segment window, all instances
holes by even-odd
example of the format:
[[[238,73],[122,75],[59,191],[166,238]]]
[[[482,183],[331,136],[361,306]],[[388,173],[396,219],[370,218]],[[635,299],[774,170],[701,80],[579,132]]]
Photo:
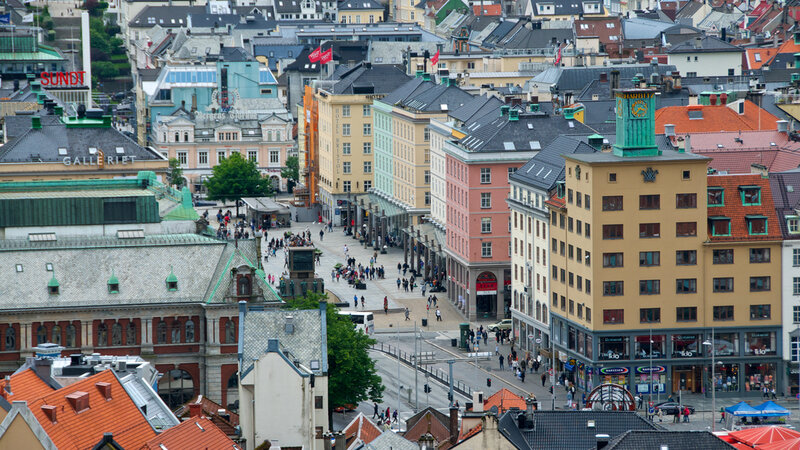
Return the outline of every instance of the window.
[[[620,253],[603,253],[603,267],[623,267],[623,253],[619,252]]]
[[[351,162],[347,161],[343,162],[343,173],[346,174],[350,174],[351,172]]]
[[[429,142],[430,140],[430,130],[426,127],[424,130],[423,136],[424,142]]]
[[[430,184],[430,172],[429,170],[425,170],[424,173],[424,184],[426,184],[426,185]]]
[[[351,181],[343,181],[343,192],[351,192]]]
[[[788,218],[787,219],[787,228],[789,233],[792,234],[796,234],[800,233],[800,218],[796,217],[790,217]]]
[[[221,164],[225,159],[226,154],[224,150],[218,150],[217,153],[217,164]]]
[[[640,308],[640,323],[655,323],[660,322],[660,308]]]
[[[639,238],[656,238],[660,237],[660,223],[644,223],[639,225]]]
[[[733,278],[729,277],[724,278],[713,278],[713,292],[733,292]]]
[[[576,191],[575,203],[577,207],[582,207],[582,195],[580,192]]]
[[[676,253],[676,265],[696,265],[697,261],[697,257],[696,250],[677,250]]]
[[[171,330],[171,343],[175,344],[176,343],[180,343],[181,341],[181,327],[180,323],[176,320],[175,320],[172,325]]]
[[[481,218],[481,233],[491,233],[492,229],[491,222],[491,218]]]
[[[714,250],[713,253],[713,261],[712,259],[713,264],[733,264],[734,260],[734,253],[733,249],[722,249],[718,250]]]
[[[767,276],[760,276],[756,277],[750,277],[750,291],[753,292],[770,291],[771,287],[771,277]]]
[[[697,307],[676,307],[676,321],[680,322],[697,321]]]
[[[68,348],[72,348],[76,347],[76,343],[77,331],[76,327],[72,324],[69,324],[66,328],[66,337],[65,346]]]
[[[584,199],[585,209],[589,210],[590,208],[590,202],[591,198],[589,194],[585,194],[584,197]]]
[[[480,168],[480,183],[483,184],[490,184],[491,182],[491,168]]]
[[[608,177],[609,182],[615,182],[617,181],[617,177],[616,173],[610,173],[609,172]]]
[[[691,171],[689,170],[684,170],[682,173],[682,179],[685,180],[690,180],[691,178]]]
[[[747,226],[748,224],[748,230],[750,235],[767,235],[767,218],[764,216],[746,216]]]
[[[624,286],[623,281],[604,281],[603,284],[603,296],[619,296],[623,295]]]
[[[481,208],[486,209],[491,208],[491,194],[489,193],[481,193],[480,202],[481,200]]]
[[[800,306],[795,305],[794,307],[793,305],[793,323],[800,323]]]
[[[280,155],[278,150],[270,150],[269,153],[269,161],[271,165],[279,164],[279,159]]]
[[[655,210],[660,209],[660,195],[657,194],[653,195],[639,195],[640,205],[640,210]]]
[[[372,162],[370,161],[364,161],[363,164],[363,170],[365,174],[369,174],[372,173]]]
[[[193,321],[191,320],[187,320],[185,324],[185,334],[186,342],[194,342],[195,340],[195,326]]]
[[[697,195],[694,193],[685,193],[683,194],[676,194],[676,208],[678,209],[697,208]]]
[[[623,209],[623,196],[603,196],[602,201],[603,211],[618,211]]]
[[[363,145],[363,154],[371,154],[372,152],[372,143],[370,142],[364,142]]]
[[[574,203],[573,202],[573,191],[572,189],[568,189],[567,192],[567,202],[570,204]]]
[[[364,124],[363,125],[363,136],[371,136],[372,134],[372,124],[370,123],[366,123]]]
[[[676,279],[676,293],[678,294],[697,293],[697,280],[694,278],[690,279]]]
[[[715,187],[709,187],[707,191],[708,195],[708,207],[720,206],[724,206],[724,189]]]
[[[712,315],[714,320],[723,321],[729,321],[734,319],[734,306],[730,305],[724,306],[714,306]]]
[[[342,154],[346,155],[350,155],[351,153],[351,143],[347,142],[343,142],[345,143],[342,143]]]
[[[767,320],[771,318],[771,305],[767,304],[761,304],[757,305],[750,305],[750,320]]]
[[[640,267],[659,266],[660,264],[660,251],[650,251],[648,252],[639,252]]]
[[[749,252],[750,256],[750,263],[770,263],[770,248],[751,248]]]
[[[185,167],[188,163],[188,157],[186,152],[177,152],[177,158],[179,162],[180,165]]]
[[[481,245],[481,256],[485,258],[493,257],[492,256],[492,243],[490,242],[482,242]]]
[[[613,225],[603,225],[603,239],[623,239],[623,225],[619,224]]]
[[[16,331],[11,325],[6,329],[5,336],[5,350],[12,350],[16,349]]]
[[[639,282],[640,290],[639,295],[655,295],[660,294],[660,280],[640,280]]]
[[[343,105],[342,108],[342,117],[350,117],[351,113],[350,112],[350,105]]]
[[[363,182],[363,186],[365,191],[369,191],[372,187],[372,181],[370,180],[366,180]]]
[[[345,136],[350,136],[350,124],[344,123],[346,124],[342,124],[342,135]]]
[[[800,295],[800,277],[793,277],[793,295]]]
[[[315,409],[322,409],[323,407],[323,396],[315,396],[315,400],[314,401],[315,405]]]
[[[739,188],[743,206],[753,206],[761,204],[761,191],[760,187],[756,186],[740,186]]]
[[[697,236],[697,226],[696,222],[676,222],[676,237],[690,237]]]
[[[198,154],[198,164],[201,166],[207,166],[208,164],[208,152],[206,151],[199,151]]]
[[[584,233],[587,238],[591,237],[590,231],[590,227],[591,228],[589,223],[585,223],[585,233]]]
[[[568,226],[567,228],[569,232],[573,232],[574,228],[574,221],[572,217],[569,217],[568,220]]]
[[[730,236],[730,218],[716,216],[718,217],[710,217],[711,222],[711,226],[712,236]]]
[[[366,105],[362,105],[362,115],[365,117],[370,117],[371,115],[371,105],[367,104]]]
[[[256,163],[258,162],[258,151],[250,150],[249,149],[247,153],[248,155],[248,160],[249,160]]]
[[[624,309],[603,309],[603,320],[604,324],[620,324],[624,323]]]

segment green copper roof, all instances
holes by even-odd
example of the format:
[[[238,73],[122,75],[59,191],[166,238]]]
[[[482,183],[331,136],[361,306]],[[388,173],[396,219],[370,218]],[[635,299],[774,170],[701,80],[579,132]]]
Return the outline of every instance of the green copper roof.
[[[114,284],[119,284],[119,280],[118,279],[115,275],[114,271],[112,269],[112,274],[108,281],[108,283],[109,285]]]
[[[53,273],[52,277],[48,283],[48,287],[57,287],[61,286],[59,284]]]
[[[174,282],[175,283],[179,282],[178,281],[177,277],[175,276],[174,272],[171,267],[171,271],[165,281],[168,283]]]

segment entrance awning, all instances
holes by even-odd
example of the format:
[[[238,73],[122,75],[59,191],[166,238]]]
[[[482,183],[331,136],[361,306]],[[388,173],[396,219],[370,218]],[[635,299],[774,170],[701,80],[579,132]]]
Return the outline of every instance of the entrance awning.
[[[362,199],[367,210],[374,211],[377,207],[378,215],[380,216],[382,212],[386,217],[394,217],[407,213],[404,209],[377,195],[373,194],[366,194],[356,197],[356,203],[360,206]]]

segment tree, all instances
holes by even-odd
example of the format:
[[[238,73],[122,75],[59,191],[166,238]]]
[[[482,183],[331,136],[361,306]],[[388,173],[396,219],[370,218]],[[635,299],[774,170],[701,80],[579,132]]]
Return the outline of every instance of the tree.
[[[368,354],[368,348],[377,342],[360,331],[356,331],[355,326],[348,317],[338,314],[338,307],[328,302],[326,316],[328,353],[328,391],[329,415],[337,406],[354,405],[367,400],[380,402],[384,388],[381,378],[377,373],[375,362]],[[304,298],[288,300],[285,307],[289,309],[317,309],[320,301],[324,301],[326,296],[308,292]]]
[[[291,180],[296,182],[299,181],[299,158],[296,156],[291,156],[286,158],[286,167],[281,169],[281,177],[287,180]]]
[[[232,152],[229,157],[223,160],[213,168],[212,175],[205,183],[209,199],[225,201],[236,200],[236,216],[238,217],[239,201],[244,197],[270,196],[272,192],[272,186],[269,179],[262,176],[253,161],[244,158],[237,152]]]
[[[169,173],[168,171],[169,184],[177,189],[181,189],[185,181],[183,177],[183,170],[180,166],[180,161],[176,158],[170,158],[169,161]]]

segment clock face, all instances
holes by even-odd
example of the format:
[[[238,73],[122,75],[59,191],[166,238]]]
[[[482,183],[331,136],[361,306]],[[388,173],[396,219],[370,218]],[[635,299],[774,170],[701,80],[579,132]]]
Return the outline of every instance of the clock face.
[[[646,116],[648,111],[648,107],[647,103],[643,100],[638,100],[633,102],[631,106],[631,114],[635,117],[641,118]]]
[[[623,103],[621,98],[617,98],[616,109],[617,116],[621,118],[623,114]]]

